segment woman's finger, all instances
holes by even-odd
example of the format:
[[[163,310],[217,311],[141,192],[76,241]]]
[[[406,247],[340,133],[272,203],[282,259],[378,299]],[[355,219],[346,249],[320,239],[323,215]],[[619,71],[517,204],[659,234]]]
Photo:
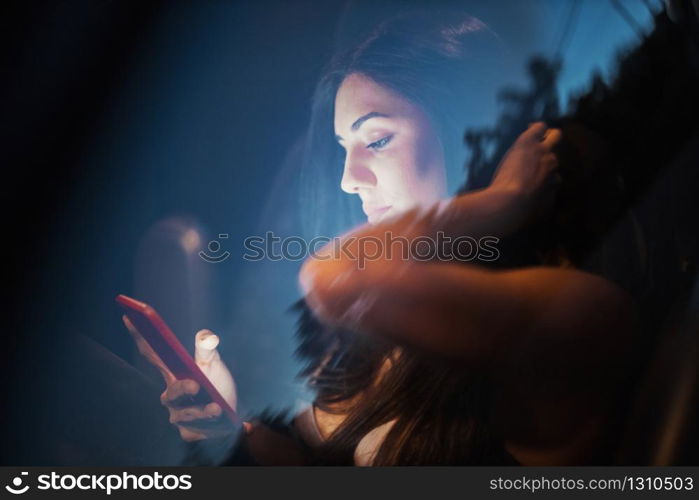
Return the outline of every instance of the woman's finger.
[[[192,406],[195,397],[198,393],[200,388],[198,383],[196,381],[189,379],[177,380],[170,384],[161,395],[161,403],[166,406],[174,409]]]
[[[198,405],[200,406],[190,406],[182,408],[176,409],[171,409],[170,414],[169,420],[171,424],[180,424],[193,421],[204,418],[204,406]]]
[[[560,129],[548,129],[545,134],[542,141],[542,145],[549,151],[559,142],[561,137],[561,133]]]
[[[197,436],[204,436],[208,438],[226,435],[232,431],[232,423],[226,418],[218,404],[212,402],[203,406],[197,406],[186,408],[179,410],[171,410],[170,418],[170,422],[176,425],[180,431],[181,436],[185,439],[185,435],[198,440]]]
[[[224,417],[216,417],[214,418],[204,418],[183,422],[179,422],[175,424],[180,428],[185,428],[192,431],[199,432],[205,432],[210,437],[215,433],[227,433],[231,431],[232,425],[228,419]]]
[[[212,402],[206,405],[191,406],[189,407],[178,409],[174,409],[170,411],[170,422],[174,424],[183,424],[187,425],[194,424],[201,420],[199,423],[209,426],[214,423],[218,423],[220,426],[220,417],[222,417],[222,411],[220,407],[217,403]]]
[[[542,122],[535,122],[530,125],[518,138],[516,142],[523,144],[533,144],[541,141],[541,139],[546,130],[546,124]]]
[[[210,437],[205,434],[201,432],[194,431],[182,426],[178,426],[181,438],[185,441],[190,442],[206,439]]]
[[[181,438],[186,441],[195,441],[205,439],[228,436],[231,432],[230,426],[226,426],[219,428],[203,428],[180,425],[177,425]]]

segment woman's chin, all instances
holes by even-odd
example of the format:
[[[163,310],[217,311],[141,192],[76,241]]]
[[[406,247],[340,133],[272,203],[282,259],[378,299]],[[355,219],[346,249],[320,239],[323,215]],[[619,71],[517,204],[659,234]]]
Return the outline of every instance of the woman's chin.
[[[380,223],[384,219],[389,216],[392,211],[392,207],[385,207],[387,208],[376,211],[372,213],[367,215],[367,220],[369,224],[374,225]]]

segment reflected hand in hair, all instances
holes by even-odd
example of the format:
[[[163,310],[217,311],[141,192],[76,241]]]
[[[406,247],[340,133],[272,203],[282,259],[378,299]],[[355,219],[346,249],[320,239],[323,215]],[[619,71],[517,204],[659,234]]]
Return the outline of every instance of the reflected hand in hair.
[[[528,129],[520,135],[507,152],[495,173],[490,189],[508,191],[514,194],[515,198],[527,216],[532,216],[552,208],[553,196],[560,179],[556,171],[558,164],[556,156],[552,151],[562,136],[559,129],[547,129],[543,122],[538,122],[530,125]]]
[[[161,403],[169,410],[170,422],[176,426],[183,440],[193,441],[229,435],[236,431],[236,427],[223,413],[221,408],[217,403],[197,404],[196,398],[200,390],[199,383],[190,379],[178,380],[125,315],[122,320],[135,341],[141,354],[162,373],[166,386],[160,397]],[[237,399],[234,379],[216,349],[219,341],[218,337],[209,330],[200,330],[195,336],[195,362],[232,408],[236,409]],[[247,428],[250,424],[244,424]]]

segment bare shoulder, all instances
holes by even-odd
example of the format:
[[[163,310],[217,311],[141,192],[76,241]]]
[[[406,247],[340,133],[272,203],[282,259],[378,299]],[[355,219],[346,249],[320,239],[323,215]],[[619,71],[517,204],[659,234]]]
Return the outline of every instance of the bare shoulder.
[[[601,277],[574,269],[533,268],[509,272],[503,277],[525,297],[528,318],[512,336],[493,367],[495,394],[493,405],[494,423],[505,438],[507,450],[521,463],[528,465],[571,465],[588,463],[608,441],[616,417],[618,397],[631,371],[633,346],[638,323],[636,306],[630,295],[617,285]]]

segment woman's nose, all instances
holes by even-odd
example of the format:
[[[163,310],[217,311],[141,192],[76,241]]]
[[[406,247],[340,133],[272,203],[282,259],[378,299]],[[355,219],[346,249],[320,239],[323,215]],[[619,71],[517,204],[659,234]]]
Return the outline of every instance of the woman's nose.
[[[376,185],[376,178],[370,168],[357,159],[347,154],[344,165],[343,175],[341,181],[341,189],[346,192],[355,195],[360,188],[372,187]]]

